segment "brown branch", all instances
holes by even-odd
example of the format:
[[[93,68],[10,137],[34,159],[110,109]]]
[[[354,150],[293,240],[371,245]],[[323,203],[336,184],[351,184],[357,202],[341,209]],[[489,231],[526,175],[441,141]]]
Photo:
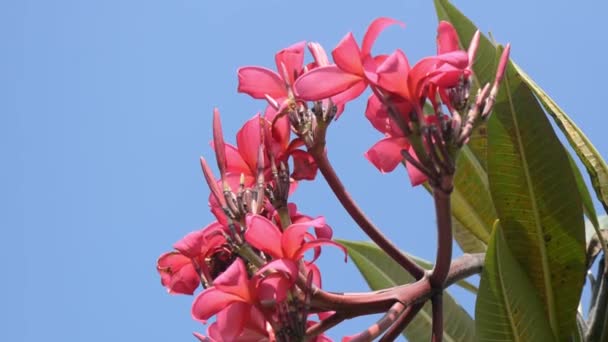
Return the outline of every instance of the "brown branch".
[[[424,269],[411,260],[408,256],[403,253],[377,228],[363,212],[355,202],[347,191],[331,165],[324,150],[319,148],[309,149],[309,151],[315,160],[319,169],[325,178],[328,184],[344,208],[359,226],[376,244],[416,279],[421,279],[425,273]]]
[[[378,342],[385,342],[394,341],[398,335],[402,333],[424,305],[424,301],[420,303],[417,303],[408,307],[404,312],[387,331],[384,335]]]

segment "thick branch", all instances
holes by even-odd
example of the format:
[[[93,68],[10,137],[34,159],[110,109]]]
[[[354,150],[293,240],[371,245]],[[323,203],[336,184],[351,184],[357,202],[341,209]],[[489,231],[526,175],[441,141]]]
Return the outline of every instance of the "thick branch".
[[[435,205],[436,213],[438,241],[435,265],[430,277],[431,284],[435,289],[442,288],[449,271],[452,254],[452,227],[450,201],[450,194],[445,192],[439,187],[433,187],[433,196]]]
[[[424,302],[437,293],[441,292],[445,288],[458,281],[481,272],[483,265],[485,254],[479,253],[477,254],[466,254],[453,261],[450,268],[443,288],[437,289],[432,288],[429,278],[425,277],[413,283],[402,285],[376,292],[360,294],[344,294],[327,292],[317,288],[313,289],[311,301],[311,311],[315,312],[328,311],[332,310],[345,312],[353,316],[357,316],[385,312],[396,302],[400,302],[406,306]]]
[[[383,337],[378,342],[385,342],[394,341],[398,335],[402,333],[424,305],[423,301],[422,303],[417,303],[408,307],[404,312],[387,331]]]

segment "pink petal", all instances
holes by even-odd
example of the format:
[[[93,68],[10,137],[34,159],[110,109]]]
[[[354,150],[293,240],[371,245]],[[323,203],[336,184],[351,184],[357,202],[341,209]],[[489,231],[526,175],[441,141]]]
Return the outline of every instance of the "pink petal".
[[[193,303],[191,312],[194,319],[204,323],[215,314],[219,312],[227,306],[235,302],[242,302],[242,299],[237,296],[221,291],[214,287],[208,288],[197,296]]]
[[[207,337],[197,332],[194,332],[193,335],[201,342],[219,342],[211,337]],[[215,326],[215,323],[210,326],[208,330],[208,335],[209,333],[209,331],[214,324]]]
[[[284,81],[289,85],[293,85],[296,77],[301,73],[303,65],[304,55],[304,50],[306,42],[302,41],[292,45],[291,46],[280,51],[275,56],[275,61],[279,74],[283,76]]]
[[[438,26],[437,43],[437,55],[442,54],[458,50],[460,49],[459,40],[457,33],[451,23],[445,21],[441,21]]]
[[[304,267],[306,270],[306,272],[311,274],[312,276],[312,284],[320,288],[322,288],[322,283],[320,271],[318,267],[314,264],[310,263],[304,263]]]
[[[326,53],[322,46],[319,43],[315,42],[309,42],[308,45],[309,50],[313,56],[315,62],[317,67],[320,67],[329,65],[329,61]]]
[[[251,174],[251,169],[247,163],[243,158],[237,147],[227,143],[223,146],[225,147],[226,169],[227,174],[236,174],[240,175],[242,173]],[[213,149],[215,149],[214,143],[212,141],[210,144]],[[221,187],[221,181],[220,184]]]
[[[333,59],[337,66],[344,71],[356,75],[363,76],[363,67],[360,50],[356,42],[352,33],[348,33],[338,44],[336,48],[332,52]]]
[[[174,294],[185,294],[192,295],[200,283],[200,279],[192,263],[191,259],[176,252],[171,252],[161,255],[157,262],[157,269],[161,277],[161,284],[166,287],[169,293]]]
[[[286,84],[278,74],[271,70],[263,67],[251,66],[248,67],[243,67],[238,69],[238,92],[245,93],[257,99],[264,99],[266,94],[267,94],[274,98],[287,97]]]
[[[403,158],[400,151],[409,147],[407,139],[402,137],[396,138],[388,137],[390,138],[385,138],[379,141],[366,152],[365,156],[380,172],[384,173],[393,171],[401,162]]]
[[[334,103],[339,106],[344,104],[356,98],[361,95],[366,88],[367,84],[363,79],[351,85],[351,87],[340,93],[339,93],[331,98]],[[339,114],[336,114],[336,119],[339,119]]]
[[[290,225],[284,232],[281,240],[282,247],[286,257],[291,258],[295,260],[294,258],[300,247],[304,241],[304,237],[307,232],[308,228],[313,227],[322,227],[326,225],[324,217],[319,217],[313,220]]]
[[[237,142],[238,150],[243,159],[247,164],[253,175],[255,175],[257,167],[258,152],[261,141],[260,122],[261,119],[259,114],[257,114],[250,119],[249,119],[237,133]]]
[[[373,93],[368,99],[365,114],[366,117],[370,122],[374,128],[383,133],[388,133],[388,121],[389,119],[387,110],[382,103],[378,97]]]
[[[419,170],[414,166],[411,164],[406,162],[406,167],[410,181],[412,186],[416,186],[421,184],[427,181],[427,177]],[[413,148],[414,147],[409,146],[408,150],[411,156],[412,155],[415,160],[419,160],[418,159]]]
[[[239,297],[241,302],[242,301],[251,303],[253,299],[249,289],[249,281],[246,267],[242,259],[237,258],[225,271],[216,278],[215,278],[213,283],[214,287],[223,292]]]
[[[317,167],[316,163],[313,158],[308,152],[301,150],[295,150],[290,153],[293,160],[293,171],[291,177],[297,180],[314,180],[317,172]]]
[[[342,70],[335,65],[316,68],[299,77],[296,81],[294,87],[297,97],[302,100],[311,101],[316,101],[326,99],[343,92],[362,80],[362,77],[348,73]]]
[[[320,247],[324,245],[332,245],[341,249],[344,253],[345,258],[344,259],[345,263],[347,260],[347,251],[345,247],[338,243],[332,240],[326,239],[319,239],[307,242],[301,246],[296,255],[297,259],[298,258],[302,257],[305,253],[307,251],[313,248]]]
[[[235,302],[230,305],[218,313],[216,322],[217,330],[212,336],[216,334],[220,335],[222,341],[235,341],[238,336],[243,332],[244,327],[249,319],[251,308],[250,304],[239,302]]]
[[[400,95],[405,98],[411,98],[407,85],[407,79],[410,68],[409,63],[405,54],[400,50],[398,49],[393,53],[378,67],[377,71],[378,79],[377,83],[380,87],[389,91]]]
[[[467,52],[459,50],[454,51],[438,55],[435,58],[440,61],[447,63],[455,67],[460,69],[464,69],[468,67],[469,61]]]
[[[298,267],[292,260],[286,259],[277,259],[267,264],[256,273],[256,276],[260,277],[256,287],[257,295],[261,301],[270,301],[281,302],[287,297],[287,293],[292,287],[298,276]],[[271,270],[273,273],[268,274]]]
[[[269,254],[274,258],[283,258],[283,252],[281,248],[281,240],[282,234],[276,226],[266,218],[259,215],[247,215],[246,219],[247,225],[247,229],[245,233],[245,240],[252,245],[252,246]]]
[[[370,55],[372,47],[379,34],[387,27],[391,25],[396,24],[400,25],[401,27],[405,27],[405,24],[399,21],[390,18],[382,17],[374,20],[369,26],[363,39],[361,52],[363,56]]]

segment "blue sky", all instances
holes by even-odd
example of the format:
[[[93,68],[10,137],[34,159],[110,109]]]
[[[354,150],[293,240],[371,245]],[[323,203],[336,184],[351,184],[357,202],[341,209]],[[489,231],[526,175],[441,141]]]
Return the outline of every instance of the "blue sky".
[[[309,1],[305,2],[176,0],[170,1],[0,0],[0,150],[3,166],[0,171],[0,258],[3,262],[0,291],[0,341],[192,341],[191,332],[206,329],[190,319],[190,297],[166,295],[155,269],[156,258],[184,235],[212,221],[206,202],[208,193],[197,161],[200,154],[210,159],[211,115],[214,106],[222,110],[226,139],[233,142],[237,128],[266,104],[236,93],[236,68],[246,65],[273,66],[274,52],[300,40],[320,41],[329,51],[350,30],[359,40],[369,22],[377,16],[391,16],[407,23],[407,29],[390,28],[380,38],[374,50],[388,52],[401,47],[413,61],[434,52],[436,19],[431,1]],[[454,2],[486,32],[491,30],[498,41],[513,43],[512,56],[581,126],[604,156],[608,158],[608,138],[603,110],[608,74],[605,61],[607,39],[602,25],[606,4],[519,0],[507,2]],[[381,176],[361,155],[380,137],[363,118],[364,99],[350,104],[346,112],[329,132],[328,147],[330,158],[352,194],[369,215],[404,250],[431,260],[434,256],[434,224],[430,197],[421,189],[411,189],[404,170]],[[340,239],[365,239],[320,180],[302,185],[294,198],[302,210],[311,215],[325,215]],[[351,263],[344,265],[339,254],[328,249],[319,262],[327,289],[343,291],[366,290],[366,285]],[[349,322],[331,332],[332,337],[355,333],[369,320]],[[466,308],[473,308],[472,297],[456,291]]]

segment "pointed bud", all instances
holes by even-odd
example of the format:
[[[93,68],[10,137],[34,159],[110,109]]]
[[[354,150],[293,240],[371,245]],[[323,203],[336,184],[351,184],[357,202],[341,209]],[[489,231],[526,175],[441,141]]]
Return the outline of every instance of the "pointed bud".
[[[481,31],[477,30],[471,40],[468,50],[468,54],[469,64],[468,68],[470,69],[472,66],[474,62],[478,48],[480,39],[480,32]]]
[[[509,60],[510,50],[510,43],[508,43],[505,47],[502,53],[498,66],[496,73],[494,84],[494,86],[497,86],[502,80],[506,71],[506,68]]]
[[[213,195],[223,208],[226,206],[226,202],[219,187],[216,179],[215,179],[211,170],[203,157],[200,157],[200,161],[203,173],[206,181]]]
[[[226,159],[225,144],[223,139],[223,135],[220,118],[220,114],[218,109],[214,107],[213,118],[213,134],[214,146],[218,168],[220,172],[221,179],[224,180],[226,172],[226,166],[227,164]]]

